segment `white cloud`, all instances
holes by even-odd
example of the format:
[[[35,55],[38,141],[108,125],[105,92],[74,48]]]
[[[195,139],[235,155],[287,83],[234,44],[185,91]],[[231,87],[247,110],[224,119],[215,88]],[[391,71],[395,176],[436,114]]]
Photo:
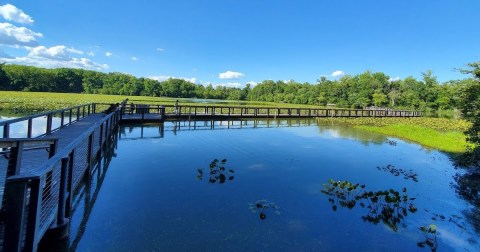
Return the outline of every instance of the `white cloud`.
[[[258,83],[254,81],[249,81],[251,82],[247,82],[246,84],[250,84],[250,85],[252,88],[258,84]]]
[[[240,83],[236,82],[228,82],[228,83],[212,84],[213,87],[222,86],[232,88],[240,88],[243,86]]]
[[[108,57],[111,57],[113,54],[111,52],[107,52],[104,54]]]
[[[19,57],[11,58],[1,57],[0,60],[7,63],[28,65],[49,68],[57,68],[61,67],[72,68],[78,68],[96,70],[100,70],[107,69],[108,65],[104,64],[100,64],[92,61],[90,59],[73,57],[69,54],[82,54],[84,52],[71,48],[61,45],[48,48],[43,46],[33,47],[35,48],[29,48],[29,52],[27,56],[23,57]]]
[[[147,77],[147,78],[159,81],[160,82],[166,81],[167,80],[171,78],[174,79],[182,79],[188,81],[192,83],[196,83],[197,79],[193,77],[193,78],[182,77],[168,76],[164,76],[160,75],[162,76],[151,76]]]
[[[162,48],[156,48],[157,51],[162,52],[166,50]]]
[[[27,28],[23,27],[18,27],[9,23],[0,23],[0,45],[19,46],[38,46],[37,38],[43,37],[44,36],[40,33],[35,32]]]
[[[138,61],[138,59],[139,58],[135,57],[130,58],[134,61]]]
[[[333,77],[337,77],[345,75],[345,73],[343,71],[339,70],[335,71],[330,75]]]
[[[70,57],[68,53],[81,54],[83,54],[83,52],[79,50],[77,50],[73,48],[67,48],[66,46],[62,45],[57,45],[59,46],[55,46],[48,48],[41,46],[35,47],[30,49],[30,51],[28,55],[30,57],[40,57],[54,59],[67,59]]]
[[[90,52],[86,53],[87,55],[92,57],[96,55],[94,52]]]
[[[0,6],[0,16],[1,16],[8,21],[11,21],[22,24],[33,24],[34,20],[28,15],[26,14],[21,10],[14,6],[10,4],[5,4],[7,5]]]
[[[231,71],[227,71],[223,73],[219,73],[219,78],[222,79],[240,79],[244,77],[245,75],[245,74],[238,72]]]
[[[390,77],[389,82],[393,82],[401,80],[400,79],[400,77],[394,77],[396,78],[391,78]]]

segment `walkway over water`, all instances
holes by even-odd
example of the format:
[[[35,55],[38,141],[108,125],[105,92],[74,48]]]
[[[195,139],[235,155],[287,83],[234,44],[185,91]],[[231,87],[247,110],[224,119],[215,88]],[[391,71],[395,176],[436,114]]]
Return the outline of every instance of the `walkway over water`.
[[[57,231],[67,225],[72,209],[72,196],[82,178],[90,173],[93,162],[101,155],[107,143],[112,137],[112,133],[119,123],[135,123],[162,122],[166,120],[213,120],[253,118],[302,118],[325,117],[414,117],[421,116],[421,112],[411,111],[338,109],[326,108],[283,108],[223,106],[185,106],[137,104],[128,104],[124,101],[116,106],[105,104],[88,104],[7,121],[0,122],[3,134],[0,140],[0,198],[1,205],[0,218],[0,250],[9,251],[36,251],[39,243],[46,233]]]
[[[158,105],[140,104],[136,105],[130,104],[125,107],[122,116],[122,122],[160,122],[166,120],[202,120],[258,118],[302,118],[325,117],[417,117],[422,116],[421,112],[414,111],[383,109],[350,109],[328,108],[289,108],[267,107],[222,106],[214,106],[182,105],[177,106],[171,105]]]

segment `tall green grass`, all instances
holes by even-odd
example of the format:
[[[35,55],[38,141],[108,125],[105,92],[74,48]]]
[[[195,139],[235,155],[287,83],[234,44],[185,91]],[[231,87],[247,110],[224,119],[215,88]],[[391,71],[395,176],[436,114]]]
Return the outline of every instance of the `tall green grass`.
[[[196,102],[189,98],[154,97],[138,96],[112,95],[88,94],[57,93],[37,92],[26,92],[4,91],[0,91],[0,110],[5,110],[20,113],[28,113],[52,110],[69,107],[77,105],[95,102],[96,103],[115,103],[120,102],[127,98],[132,102],[138,104],[150,104],[173,105],[177,99],[181,105],[197,105],[201,104],[208,105],[220,105],[228,106],[237,105],[261,107],[285,107],[312,108],[316,106],[265,102],[241,101],[223,101],[211,99],[205,100],[201,103]]]

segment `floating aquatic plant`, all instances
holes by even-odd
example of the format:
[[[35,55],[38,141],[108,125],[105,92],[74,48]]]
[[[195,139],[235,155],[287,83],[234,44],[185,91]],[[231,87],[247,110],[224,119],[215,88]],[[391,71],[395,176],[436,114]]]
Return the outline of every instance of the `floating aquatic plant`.
[[[381,191],[365,191],[365,185],[355,184],[348,181],[335,181],[331,178],[328,184],[324,184],[321,192],[330,196],[328,200],[332,205],[332,210],[336,211],[339,206],[350,209],[354,208],[357,204],[364,208],[369,209],[368,213],[361,218],[364,220],[376,224],[381,221],[395,231],[398,231],[398,225],[408,213],[415,213],[417,210],[413,203],[416,198],[409,198],[407,194],[407,189],[403,188],[401,193],[393,189]]]
[[[432,252],[436,251],[437,247],[436,231],[437,229],[436,225],[431,224],[428,226],[422,226],[418,229],[424,233],[426,237],[425,241],[419,242],[418,241],[417,246],[423,248],[427,246],[431,249]]]
[[[218,183],[222,184],[226,182],[228,180],[230,181],[234,179],[234,170],[232,169],[226,169],[226,165],[227,159],[222,159],[220,162],[218,159],[214,159],[209,165],[208,178],[208,182],[213,184],[214,183]],[[197,177],[195,177],[199,180],[203,180],[204,174],[204,170],[202,167],[201,169],[197,169]]]
[[[275,214],[280,215],[280,211],[277,210],[281,208],[274,203],[266,200],[257,200],[256,202],[252,203],[249,204],[249,209],[250,209],[252,213],[256,213],[260,212],[258,217],[262,220],[265,220],[267,216],[267,212],[272,211],[274,211]]]
[[[399,168],[397,168],[393,165],[389,164],[387,166],[383,167],[377,167],[378,170],[381,170],[389,172],[395,176],[400,176],[401,174],[404,178],[405,179],[410,179],[416,182],[418,182],[418,177],[417,179],[418,174],[414,172],[412,171],[414,170],[407,170]]]

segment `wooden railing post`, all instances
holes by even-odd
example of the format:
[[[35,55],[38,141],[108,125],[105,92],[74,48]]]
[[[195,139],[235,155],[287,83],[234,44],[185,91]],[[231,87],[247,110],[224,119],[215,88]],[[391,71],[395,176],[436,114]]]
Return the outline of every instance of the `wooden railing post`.
[[[47,116],[46,132],[46,136],[47,135],[51,134],[52,128],[52,124],[53,116],[50,112]]]
[[[27,197],[27,185],[28,181],[22,180],[15,180],[11,181],[7,179],[5,187],[5,206],[6,210],[5,227],[5,234],[3,248],[4,251],[22,251],[23,235],[24,231],[25,213],[25,209]]]
[[[161,105],[160,110],[161,119],[165,119],[165,108],[166,107],[162,106]],[[196,113],[196,108],[195,110],[195,115]]]
[[[33,120],[34,119],[30,118],[28,119],[27,132],[27,138],[32,138],[33,121]]]
[[[49,158],[51,158],[56,154],[58,147],[58,139],[53,140],[53,143],[50,144],[49,149]]]
[[[39,225],[40,218],[40,214],[42,202],[42,191],[41,178],[35,178],[30,181],[30,195],[28,212],[25,242],[25,247],[24,251],[37,251],[37,247],[38,243],[37,233]]]
[[[68,192],[65,205],[66,203],[65,209],[66,217],[71,217],[71,210],[73,202],[73,182],[74,184],[73,177],[73,173],[75,158],[75,149],[73,149],[71,153],[69,155],[69,161],[67,177],[67,182],[66,189]]]
[[[10,157],[8,161],[7,176],[7,178],[11,176],[19,174],[20,172],[21,163],[23,150],[23,142],[18,141],[16,147],[11,147],[10,150]]]
[[[59,200],[57,214],[57,225],[60,226],[65,224],[66,210],[66,203],[68,175],[69,157],[65,157],[61,159],[61,172],[60,177],[59,196]]]
[[[61,113],[61,117],[60,128],[63,128],[64,126],[64,112],[66,111],[62,111]]]
[[[10,130],[10,124],[5,124],[3,127],[3,138],[9,138]]]
[[[90,170],[93,156],[93,133],[89,135],[88,140],[88,144],[87,161],[87,170],[88,174],[90,174]]]
[[[80,107],[77,107],[77,111],[76,118],[77,122],[80,118]]]

